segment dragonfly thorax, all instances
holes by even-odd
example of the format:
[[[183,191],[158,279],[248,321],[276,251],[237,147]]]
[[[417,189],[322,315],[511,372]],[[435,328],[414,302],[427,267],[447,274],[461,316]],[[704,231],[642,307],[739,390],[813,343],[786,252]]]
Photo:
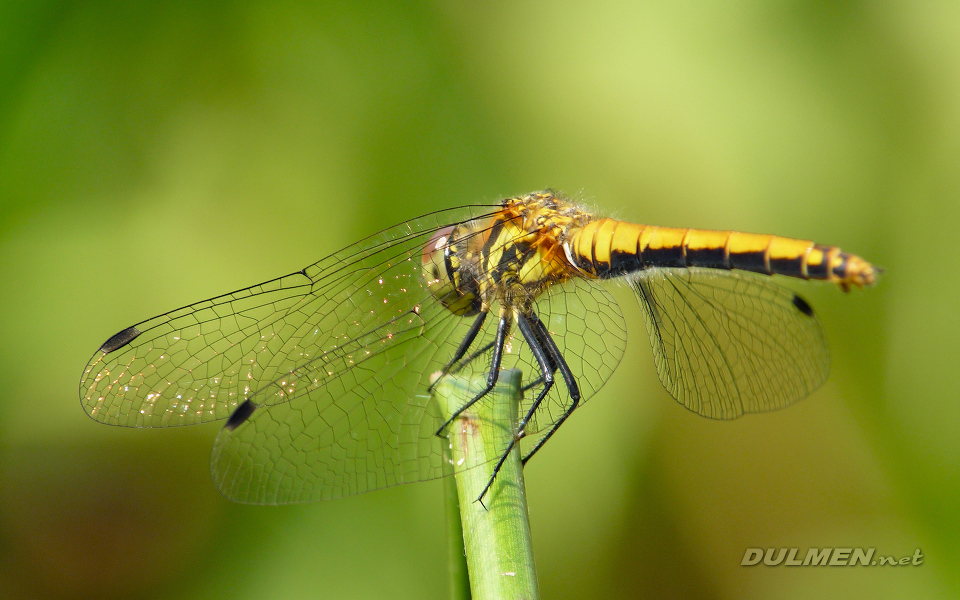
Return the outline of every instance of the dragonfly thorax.
[[[436,230],[422,249],[422,272],[424,280],[433,297],[449,310],[460,317],[474,315],[495,303],[515,309],[527,307],[550,286],[584,274],[569,261],[566,243],[571,234],[593,219],[590,215],[559,199],[549,192],[537,192],[504,201],[502,212],[488,218],[464,222]]]

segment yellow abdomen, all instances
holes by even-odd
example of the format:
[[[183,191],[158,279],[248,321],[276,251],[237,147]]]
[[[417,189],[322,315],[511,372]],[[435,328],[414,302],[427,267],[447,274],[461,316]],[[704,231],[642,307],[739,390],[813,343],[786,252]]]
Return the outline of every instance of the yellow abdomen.
[[[852,286],[860,287],[874,283],[879,270],[860,257],[843,252],[838,247],[821,245],[807,240],[799,240],[770,235],[723,231],[672,228],[634,224],[606,218],[591,222],[572,234],[566,244],[567,257],[581,271],[600,278],[610,278],[653,267],[700,267],[720,269],[739,269],[772,275],[777,274],[800,278],[832,281],[845,290]]]

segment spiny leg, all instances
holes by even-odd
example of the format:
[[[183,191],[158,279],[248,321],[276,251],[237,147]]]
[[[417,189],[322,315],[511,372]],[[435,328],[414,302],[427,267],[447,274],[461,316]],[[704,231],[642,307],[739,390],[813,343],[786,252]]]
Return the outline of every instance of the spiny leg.
[[[441,372],[441,376],[448,374],[453,366],[461,359],[475,340],[489,312],[487,309],[482,309],[472,324],[466,335],[460,344],[453,357],[443,368]],[[440,380],[439,376],[428,388],[428,391],[432,392],[433,388]]]
[[[554,384],[554,375],[558,369],[557,362],[547,348],[547,344],[540,330],[545,331],[539,318],[532,310],[528,315],[520,315],[518,321],[520,328],[532,351],[540,367],[541,375],[537,381],[543,382],[544,387],[518,424],[517,432],[521,437],[525,428]],[[539,328],[534,324],[540,324]]]
[[[476,500],[482,504],[482,499],[492,485],[503,464],[516,444],[524,428],[554,384],[554,373],[557,369],[556,364],[551,358],[548,352],[543,347],[540,337],[530,323],[525,315],[519,314],[517,318],[517,324],[539,365],[544,387],[524,417],[519,423],[517,429],[493,470],[490,479]],[[533,318],[539,321],[534,314]]]
[[[493,342],[489,342],[462,360],[460,365],[450,370],[451,373],[455,373],[474,360],[479,356],[487,352],[493,346]],[[544,383],[544,378],[540,376],[521,387],[521,392],[525,393],[531,389],[539,386]],[[551,372],[555,373],[557,368],[549,352],[547,356],[551,366],[550,368]],[[541,347],[545,346],[537,331],[534,330]]]
[[[544,379],[542,376],[521,387],[521,392],[524,394],[531,389],[539,386],[544,383]]]
[[[549,354],[555,362],[567,387],[571,402],[569,406],[557,421],[522,460],[524,466],[532,457],[559,428],[562,424],[577,407],[581,397],[578,385],[570,369],[556,344],[543,324],[535,315],[531,315],[531,320],[534,327],[539,333]]]
[[[544,377],[540,376],[522,387],[521,390],[524,394],[529,390],[535,387],[541,386],[544,382]],[[547,348],[538,328],[534,327],[533,332],[537,340],[542,348]],[[547,358],[550,364],[551,373],[556,373],[557,369],[556,363],[553,359],[552,355],[547,351]],[[533,318],[539,320],[538,315],[532,314]]]
[[[459,365],[452,365],[449,373],[456,374],[466,366],[482,355],[489,351],[493,346],[495,342],[489,342],[484,345],[464,358],[462,358]]]
[[[496,336],[494,342],[493,355],[490,369],[488,373],[486,385],[483,390],[472,399],[456,410],[440,427],[435,434],[443,438],[443,431],[457,418],[465,411],[493,389],[498,379],[506,338],[509,332],[511,321],[507,312],[501,310]]]

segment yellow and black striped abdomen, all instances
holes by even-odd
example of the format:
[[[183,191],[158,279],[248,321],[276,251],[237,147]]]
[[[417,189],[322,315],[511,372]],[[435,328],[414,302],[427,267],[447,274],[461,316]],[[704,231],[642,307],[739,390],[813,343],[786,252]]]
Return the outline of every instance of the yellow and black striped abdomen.
[[[860,287],[874,283],[878,271],[874,266],[857,256],[846,253],[836,247],[817,244],[813,242],[769,235],[724,231],[672,228],[633,224],[606,218],[593,221],[571,235],[567,245],[569,259],[582,271],[601,278],[610,278],[653,267],[693,267],[746,270],[770,275],[777,274],[800,278],[831,281],[846,290],[851,286]]]

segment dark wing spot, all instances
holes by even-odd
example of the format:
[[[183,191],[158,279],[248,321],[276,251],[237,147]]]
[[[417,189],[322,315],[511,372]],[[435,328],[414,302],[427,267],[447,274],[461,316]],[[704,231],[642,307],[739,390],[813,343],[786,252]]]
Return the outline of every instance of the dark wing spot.
[[[241,404],[240,404],[230,416],[224,426],[228,430],[232,431],[245,422],[253,413],[258,406],[252,401],[248,399]]]
[[[100,348],[100,350],[105,354],[112,352],[128,344],[142,333],[133,326],[131,326],[117,333],[104,342]]]
[[[814,315],[814,311],[807,301],[798,295],[794,295],[793,299],[793,303],[796,308],[806,315],[811,317]]]

